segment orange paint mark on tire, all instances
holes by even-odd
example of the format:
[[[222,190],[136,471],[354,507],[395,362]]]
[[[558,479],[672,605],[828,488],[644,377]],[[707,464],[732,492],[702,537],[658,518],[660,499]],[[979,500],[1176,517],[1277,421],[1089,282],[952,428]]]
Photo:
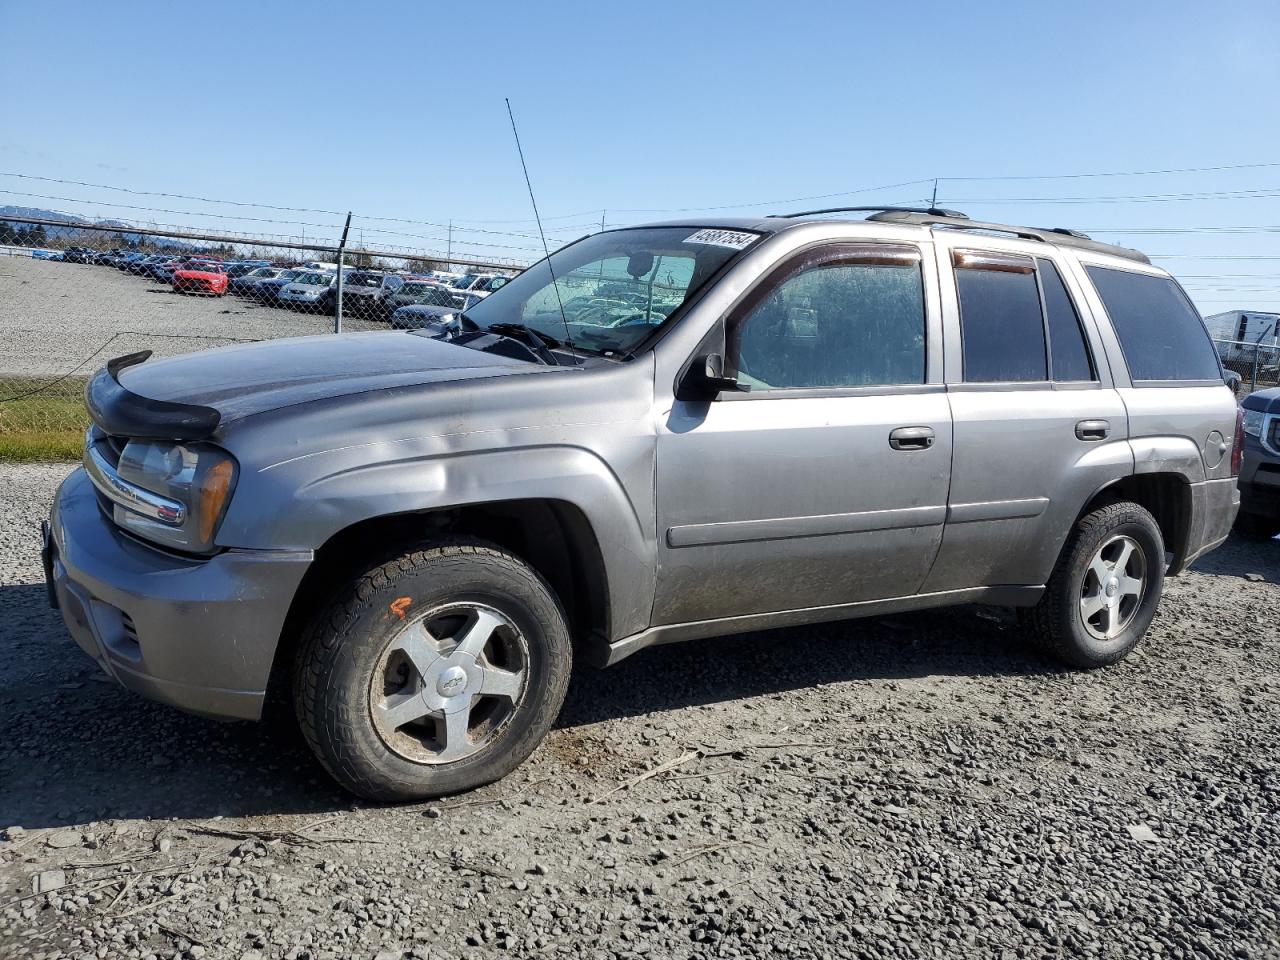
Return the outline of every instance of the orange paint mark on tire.
[[[412,603],[412,598],[408,597],[401,597],[392,602],[389,608],[400,620],[404,620],[406,611]]]

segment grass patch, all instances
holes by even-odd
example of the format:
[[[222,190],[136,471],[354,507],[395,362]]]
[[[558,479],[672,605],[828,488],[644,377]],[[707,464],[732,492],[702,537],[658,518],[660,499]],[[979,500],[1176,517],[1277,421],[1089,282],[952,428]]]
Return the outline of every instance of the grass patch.
[[[83,382],[63,381],[49,387],[48,391],[29,393],[41,387],[42,381],[4,379],[0,384],[0,461],[25,462],[80,459],[89,418],[83,402]]]

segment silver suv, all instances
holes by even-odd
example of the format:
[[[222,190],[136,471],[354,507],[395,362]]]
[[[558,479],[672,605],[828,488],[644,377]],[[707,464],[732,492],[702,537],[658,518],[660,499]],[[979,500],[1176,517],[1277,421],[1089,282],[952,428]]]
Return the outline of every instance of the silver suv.
[[[1141,255],[1072,233],[975,222],[949,211],[889,209],[862,219],[830,219],[827,211],[759,219],[672,223],[602,232],[566,247],[432,331],[391,331],[246,344],[148,363],[146,353],[114,359],[87,387],[92,426],[82,465],[62,485],[44,538],[50,590],[75,641],[124,686],[195,713],[257,719],[277,692],[291,696],[303,733],[326,769],[349,790],[373,799],[407,799],[456,792],[505,776],[533,750],[557,716],[575,658],[606,666],[655,643],[978,601],[1022,608],[1027,635],[1073,666],[1098,668],[1126,657],[1152,622],[1164,582],[1227,537],[1238,506],[1239,412],[1200,317],[1176,282]]]

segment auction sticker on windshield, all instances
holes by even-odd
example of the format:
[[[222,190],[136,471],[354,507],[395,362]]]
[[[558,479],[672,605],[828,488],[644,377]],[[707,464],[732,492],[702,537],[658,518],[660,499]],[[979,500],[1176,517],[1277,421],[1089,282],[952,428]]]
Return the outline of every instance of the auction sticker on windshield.
[[[702,229],[688,237],[684,242],[689,243],[712,245],[741,250],[758,238],[759,234],[749,232],[720,229]]]

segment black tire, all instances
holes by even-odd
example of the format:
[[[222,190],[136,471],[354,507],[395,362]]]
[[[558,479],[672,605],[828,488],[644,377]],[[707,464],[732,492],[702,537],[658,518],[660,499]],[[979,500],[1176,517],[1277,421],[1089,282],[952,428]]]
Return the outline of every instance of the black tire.
[[[326,769],[347,791],[376,801],[410,801],[465,791],[504,777],[525,760],[547,733],[559,712],[568,684],[572,661],[571,641],[564,612],[545,580],[518,558],[492,545],[474,540],[430,545],[377,566],[358,578],[318,616],[304,637],[295,663],[293,692],[301,733]],[[477,751],[449,763],[415,762],[388,746],[373,723],[370,686],[392,642],[405,626],[400,615],[423,614],[446,603],[480,603],[505,615],[524,637],[527,672],[519,702],[513,702],[506,719]]]
[[[1235,530],[1243,536],[1252,539],[1268,540],[1280,533],[1280,519],[1242,511],[1237,516],[1235,523]]]
[[[1165,547],[1159,526],[1148,511],[1136,503],[1121,500],[1096,509],[1078,520],[1060,556],[1041,599],[1022,619],[1037,643],[1048,653],[1072,666],[1090,669],[1114,664],[1127,656],[1142,638],[1155,614],[1162,594],[1165,568]],[[1146,586],[1128,621],[1113,639],[1099,640],[1087,629],[1081,609],[1081,599],[1086,586],[1091,561],[1100,548],[1118,536],[1128,537],[1142,551]]]

